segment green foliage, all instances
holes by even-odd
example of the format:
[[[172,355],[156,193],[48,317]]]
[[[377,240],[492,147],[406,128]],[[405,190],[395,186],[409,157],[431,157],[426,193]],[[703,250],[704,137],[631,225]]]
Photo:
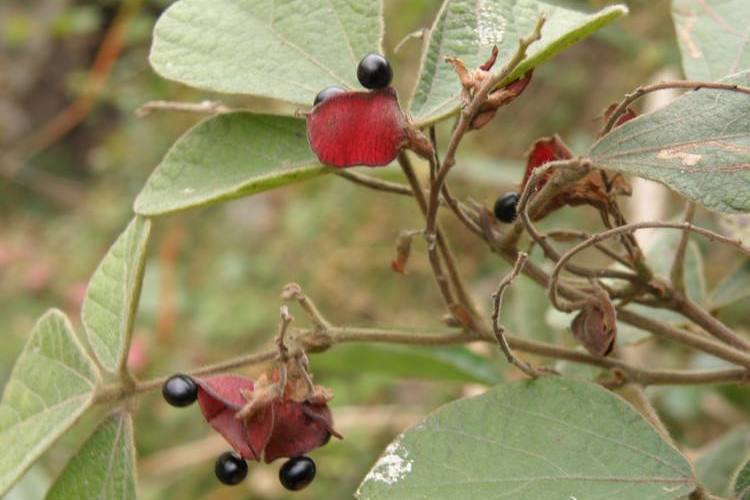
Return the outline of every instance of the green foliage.
[[[499,386],[480,396],[448,404],[400,436],[391,443],[360,486],[357,497],[370,499],[381,498],[417,499],[488,498],[501,492],[519,498],[549,499],[570,498],[676,498],[690,493],[695,483],[689,463],[669,444],[627,403],[597,385],[550,377],[536,380]]]
[[[270,2],[262,0],[181,0],[170,6],[156,24],[150,59],[151,64],[162,76],[199,88],[220,92],[258,95],[304,105],[312,105],[315,95],[330,84],[357,89],[356,67],[360,59],[369,52],[382,52],[380,40],[382,36],[381,2],[377,0],[309,0],[302,2]]]
[[[100,264],[90,281],[82,309],[82,320],[87,333],[89,342],[97,358],[103,367],[112,372],[118,371],[126,363],[133,323],[139,300],[146,255],[146,250],[151,224],[149,220],[136,216],[112,246]]]
[[[0,404],[0,447],[3,451],[0,461],[0,494],[4,494],[35,460],[63,433],[70,428],[92,403],[95,389],[99,383],[99,375],[93,363],[76,338],[68,319],[60,311],[52,310],[43,316],[36,324],[26,347],[16,363]]]
[[[726,306],[750,297],[750,260],[745,260],[742,264],[728,273],[725,278],[711,291],[710,300],[712,306],[718,308]]]
[[[490,55],[492,47],[496,45],[500,52],[494,68],[498,71],[515,53],[519,38],[530,34],[540,14],[546,14],[547,20],[542,31],[542,39],[531,46],[528,52],[528,57],[503,83],[508,83],[619,17],[627,13],[627,8],[623,6],[611,6],[592,14],[575,9],[561,6],[561,2],[553,0],[517,2],[512,0],[445,0],[430,34],[423,56],[419,79],[414,90],[409,109],[419,125],[438,121],[456,112],[460,104],[460,83],[452,67],[443,60],[447,56],[460,58],[471,69],[483,64]]]
[[[358,496],[365,498],[481,498],[496,494],[524,498],[670,498],[688,494],[697,485],[689,463],[630,406],[597,385],[550,377],[529,382],[501,385],[480,396],[447,405],[395,440],[362,483]],[[364,53],[383,50],[382,2],[375,0],[317,0],[268,2],[263,0],[177,0],[156,24],[150,60],[155,70],[163,76],[201,89],[271,98],[299,105],[310,105],[318,91],[332,83],[356,89],[355,66]],[[140,292],[151,222],[146,218],[224,202],[307,180],[333,171],[319,164],[308,148],[303,119],[234,111],[209,118],[189,130],[171,148],[134,202],[136,215],[105,256],[90,281],[81,317],[90,346],[102,368],[124,374]],[[750,211],[748,152],[750,145],[750,105],[745,94],[705,89],[686,95],[666,108],[629,122],[595,144],[590,153],[597,166],[657,180],[711,209],[727,212]],[[528,35],[541,12],[548,16],[541,41],[531,45],[529,56],[503,83],[509,82],[626,13],[625,6],[611,6],[590,14],[562,0],[445,0],[428,35],[409,110],[419,126],[449,118],[459,107],[460,83],[444,56],[460,57],[470,69],[484,62],[495,44],[500,48],[497,70],[512,56],[519,37]],[[101,375],[62,313],[53,310],[38,322],[11,375],[0,406],[0,494],[5,493],[34,462],[92,406]],[[311,366],[323,373],[350,382],[357,370],[391,377],[470,383],[502,383],[502,370],[491,360],[464,347],[416,347],[349,344],[313,357]],[[748,68],[750,55],[743,42],[747,8],[741,1],[674,0],[674,12],[687,76],[714,79]],[[90,437],[68,463],[48,494],[48,498],[135,498],[137,489],[131,416],[120,407]],[[748,489],[747,470],[747,429],[729,434],[699,458],[695,475],[713,492],[740,495]],[[514,333],[546,341],[554,340],[545,321],[546,293],[526,280],[515,284],[505,319]],[[747,265],[731,275],[707,298],[702,258],[696,244],[690,243],[685,264],[687,292],[699,304],[725,305],[747,297]],[[204,302],[217,311],[215,320],[198,308],[196,325],[210,337],[233,320],[238,330],[254,319],[262,331],[267,313],[251,310],[259,305],[233,288],[229,299],[216,291]],[[672,231],[647,257],[657,274],[668,277],[679,232]],[[325,214],[347,231],[361,230],[351,211],[333,205]],[[306,232],[315,233],[317,213],[307,201],[296,201]],[[282,263],[299,256],[300,249],[279,245],[283,256],[254,262]],[[593,379],[600,369],[564,367],[565,376]],[[246,290],[236,267],[219,262],[214,269],[232,275],[237,290]],[[685,321],[673,314],[642,307],[643,311],[659,321]],[[329,246],[315,254],[351,251],[309,235],[309,241]],[[643,337],[620,330],[620,347]],[[170,262],[159,261],[162,283],[169,283]],[[750,71],[726,80],[748,86]],[[439,398],[450,384],[437,384],[429,402]],[[493,178],[509,178],[498,170],[493,156],[489,170]],[[241,310],[227,318],[228,301]],[[269,269],[257,276],[272,282]],[[328,278],[332,289],[345,287]],[[353,252],[345,258],[359,264]],[[727,479],[736,471],[736,485]]]
[[[86,499],[128,500],[136,498],[135,475],[136,468],[131,415],[127,413],[117,413],[106,419],[77,453],[68,463],[46,496],[47,500]]]
[[[502,372],[499,367],[484,357],[480,356],[461,346],[451,347],[415,347],[381,344],[339,345],[335,350],[315,357],[314,361],[316,369],[344,375],[351,375],[353,367],[360,372],[398,378],[412,378],[461,382],[472,382],[494,384],[502,381]]]
[[[224,201],[261,192],[304,180],[328,172],[329,168],[319,164],[307,145],[304,121],[292,118],[237,112],[210,118],[198,124],[177,141],[151,176],[135,202],[135,210],[138,214],[153,216]]]
[[[700,203],[709,209],[730,214],[750,211],[750,168],[747,162],[747,152],[750,145],[750,99],[744,94],[723,90],[702,89],[683,96],[663,108],[630,121],[614,130],[595,144],[590,151],[591,158],[596,166],[646,178],[661,182],[689,199]],[[722,81],[747,86],[750,82],[750,70]]]
[[[732,490],[735,496],[739,500],[748,500],[750,497],[750,459],[748,459],[737,471],[734,477],[733,489]]]
[[[750,16],[750,4],[745,0],[673,0],[673,17],[682,57],[682,64],[685,75],[688,79],[715,81],[743,70],[750,68],[750,49],[747,42],[747,23]]]
[[[696,476],[702,484],[713,494],[723,496],[728,496],[732,488],[732,481],[733,475],[738,468],[747,458],[750,448],[750,427],[743,426],[726,433],[713,443],[698,456],[695,465]]]

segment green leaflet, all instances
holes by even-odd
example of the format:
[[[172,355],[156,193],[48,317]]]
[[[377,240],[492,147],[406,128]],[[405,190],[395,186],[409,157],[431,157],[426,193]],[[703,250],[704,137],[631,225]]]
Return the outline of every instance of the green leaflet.
[[[247,112],[235,112],[208,118],[185,133],[172,147],[148,180],[135,202],[135,211],[141,215],[154,216],[215,203],[272,189],[311,178],[332,171],[327,167],[320,165],[307,144],[304,121],[296,118],[254,114]]]
[[[156,24],[150,56],[151,65],[162,76],[192,86],[217,92],[247,94],[274,98],[297,104],[310,105],[319,91],[332,84],[357,89],[356,68],[359,61],[368,52],[382,52],[381,41],[383,29],[381,0],[180,0],[169,7]]]
[[[70,460],[47,494],[47,500],[88,499],[127,500],[136,499],[136,478],[135,449],[133,441],[133,431],[131,415],[123,412],[115,414],[106,419]]]
[[[708,209],[729,213],[750,212],[750,96],[733,91],[702,89],[689,92],[661,109],[638,117],[620,126],[595,143],[589,153],[594,164],[598,167],[617,171],[661,182],[689,199],[700,203]],[[750,70],[728,78],[722,81],[747,86],[750,82]]]
[[[542,39],[536,42],[529,48],[528,57],[503,83],[509,83],[540,64],[609,23],[628,12],[624,5],[611,6],[594,13],[564,6],[562,2],[554,0],[445,0],[431,31],[422,58],[422,65],[419,79],[413,91],[409,109],[417,124],[424,125],[438,121],[456,112],[460,104],[459,98],[461,86],[453,68],[444,60],[447,55],[459,58],[472,70],[487,61],[493,46],[497,46],[500,53],[493,69],[499,70],[515,53],[519,38],[528,36],[542,12],[548,17],[542,32]]]
[[[4,450],[0,456],[0,495],[5,493],[40,455],[50,447],[62,433],[72,426],[75,422],[92,403],[95,389],[99,382],[99,375],[92,361],[76,338],[68,319],[59,310],[50,310],[38,321],[24,350],[16,362],[0,403],[0,449]]]
[[[82,319],[91,347],[103,367],[112,372],[119,370],[126,361],[129,345],[129,341],[138,304],[146,256],[146,249],[149,237],[151,224],[149,220],[136,216],[112,246],[105,256],[89,282],[82,309]]]

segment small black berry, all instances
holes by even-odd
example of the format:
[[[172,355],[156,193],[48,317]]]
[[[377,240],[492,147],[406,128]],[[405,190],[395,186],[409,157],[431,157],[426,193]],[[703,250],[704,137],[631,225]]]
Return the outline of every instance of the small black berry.
[[[357,78],[362,86],[369,89],[379,89],[387,87],[392,82],[393,73],[390,65],[386,58],[379,54],[373,53],[365,56],[360,62],[357,68]]]
[[[342,87],[334,86],[329,86],[320,91],[316,96],[314,100],[314,106],[319,104],[333,96],[341,94],[346,91]]]
[[[217,458],[215,465],[215,474],[219,481],[227,485],[235,485],[243,481],[247,475],[248,469],[247,463],[237,453],[229,451],[224,453]]]
[[[162,388],[162,394],[165,400],[171,405],[177,407],[184,407],[189,405],[196,401],[198,392],[198,387],[190,376],[179,374],[171,377],[165,382]]]
[[[284,463],[279,471],[279,478],[283,487],[291,491],[297,491],[302,489],[309,485],[314,479],[316,472],[316,467],[314,461],[307,456],[290,458],[286,463]]]
[[[519,199],[518,193],[510,192],[504,194],[496,200],[494,207],[494,213],[497,219],[506,223],[511,223],[517,217],[516,209]]]

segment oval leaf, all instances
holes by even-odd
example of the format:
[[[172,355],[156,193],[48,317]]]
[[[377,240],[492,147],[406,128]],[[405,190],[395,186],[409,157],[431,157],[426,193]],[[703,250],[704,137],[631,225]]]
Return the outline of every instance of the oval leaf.
[[[598,141],[591,149],[590,156],[596,166],[646,178],[660,182],[710,209],[721,212],[734,213],[750,211],[750,95],[731,91],[703,89],[690,92],[661,109],[634,119],[622,125]],[[746,86],[750,84],[750,70],[723,81]]]
[[[274,98],[298,104],[311,105],[317,93],[331,84],[357,89],[356,68],[361,57],[371,52],[380,52],[383,27],[380,0],[306,0],[302,2],[272,2],[261,0],[181,0],[171,5],[156,23],[150,57],[151,66],[162,76],[196,87],[219,92],[249,94]]]
[[[746,0],[673,0],[672,13],[682,58],[682,64],[685,75],[689,79],[713,81],[750,68],[750,46],[748,42],[747,22],[750,17],[750,3]]]
[[[127,413],[118,413],[105,420],[68,463],[46,496],[47,500],[85,499],[129,500],[136,498],[136,477],[135,450],[131,415]]]
[[[499,386],[478,397],[456,401],[443,407],[391,443],[360,486],[356,496],[365,499],[382,498],[415,499],[496,498],[570,499],[605,498],[611,499],[656,498],[674,499],[687,494],[695,488],[691,467],[682,455],[670,445],[629,404],[597,385],[550,377],[545,377],[534,381]]]
[[[151,227],[150,221],[137,215],[111,247],[95,272],[88,286],[82,309],[81,318],[90,344],[97,358],[103,367],[112,372],[116,372],[126,361],[133,324],[139,301],[146,256],[146,249]]]
[[[158,215],[219,202],[272,189],[327,173],[330,169],[319,164],[307,144],[304,120],[292,118],[236,112],[210,118],[200,123],[187,132],[176,142],[150,177],[135,202],[135,212],[144,215]]]
[[[530,34],[540,14],[547,14],[547,21],[542,31],[542,39],[529,47],[528,56],[500,86],[512,82],[543,62],[599,29],[608,23],[627,13],[627,8],[621,5],[611,6],[594,13],[588,13],[563,7],[553,2],[535,0],[520,2],[513,0],[445,0],[432,28],[423,54],[420,76],[415,87],[409,108],[418,125],[423,126],[437,121],[456,112],[460,104],[461,85],[452,67],[444,61],[446,56],[456,57],[462,60],[469,69],[474,69],[486,61],[495,45],[499,48],[499,55],[494,67],[499,70],[515,53],[519,39]]]
[[[67,318],[60,311],[51,310],[38,321],[24,350],[16,362],[0,403],[0,495],[4,494],[35,460],[64,432],[72,426],[75,422],[92,403],[95,388],[99,382],[99,376],[93,363],[77,339]]]

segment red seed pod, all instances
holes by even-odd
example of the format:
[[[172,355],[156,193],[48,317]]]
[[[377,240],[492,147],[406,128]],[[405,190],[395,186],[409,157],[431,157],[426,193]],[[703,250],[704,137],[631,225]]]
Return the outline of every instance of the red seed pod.
[[[237,412],[244,407],[254,390],[263,390],[250,380],[242,377],[229,375],[220,375],[194,379],[199,388],[198,401],[203,415],[211,426],[224,437],[236,452],[246,459],[251,460],[270,462],[278,458],[301,456],[327,443],[331,435],[341,437],[333,428],[333,419],[327,404],[317,404],[292,400],[290,391],[282,398],[274,400],[267,405],[259,407],[252,415],[246,418],[237,418]]]
[[[399,105],[397,95],[393,88],[388,87],[370,92],[347,92],[332,96],[317,105],[307,117],[307,134],[309,144],[321,163],[339,168],[344,168],[359,165],[374,167],[387,165],[394,160],[399,152],[409,141],[406,129],[407,121]]]

